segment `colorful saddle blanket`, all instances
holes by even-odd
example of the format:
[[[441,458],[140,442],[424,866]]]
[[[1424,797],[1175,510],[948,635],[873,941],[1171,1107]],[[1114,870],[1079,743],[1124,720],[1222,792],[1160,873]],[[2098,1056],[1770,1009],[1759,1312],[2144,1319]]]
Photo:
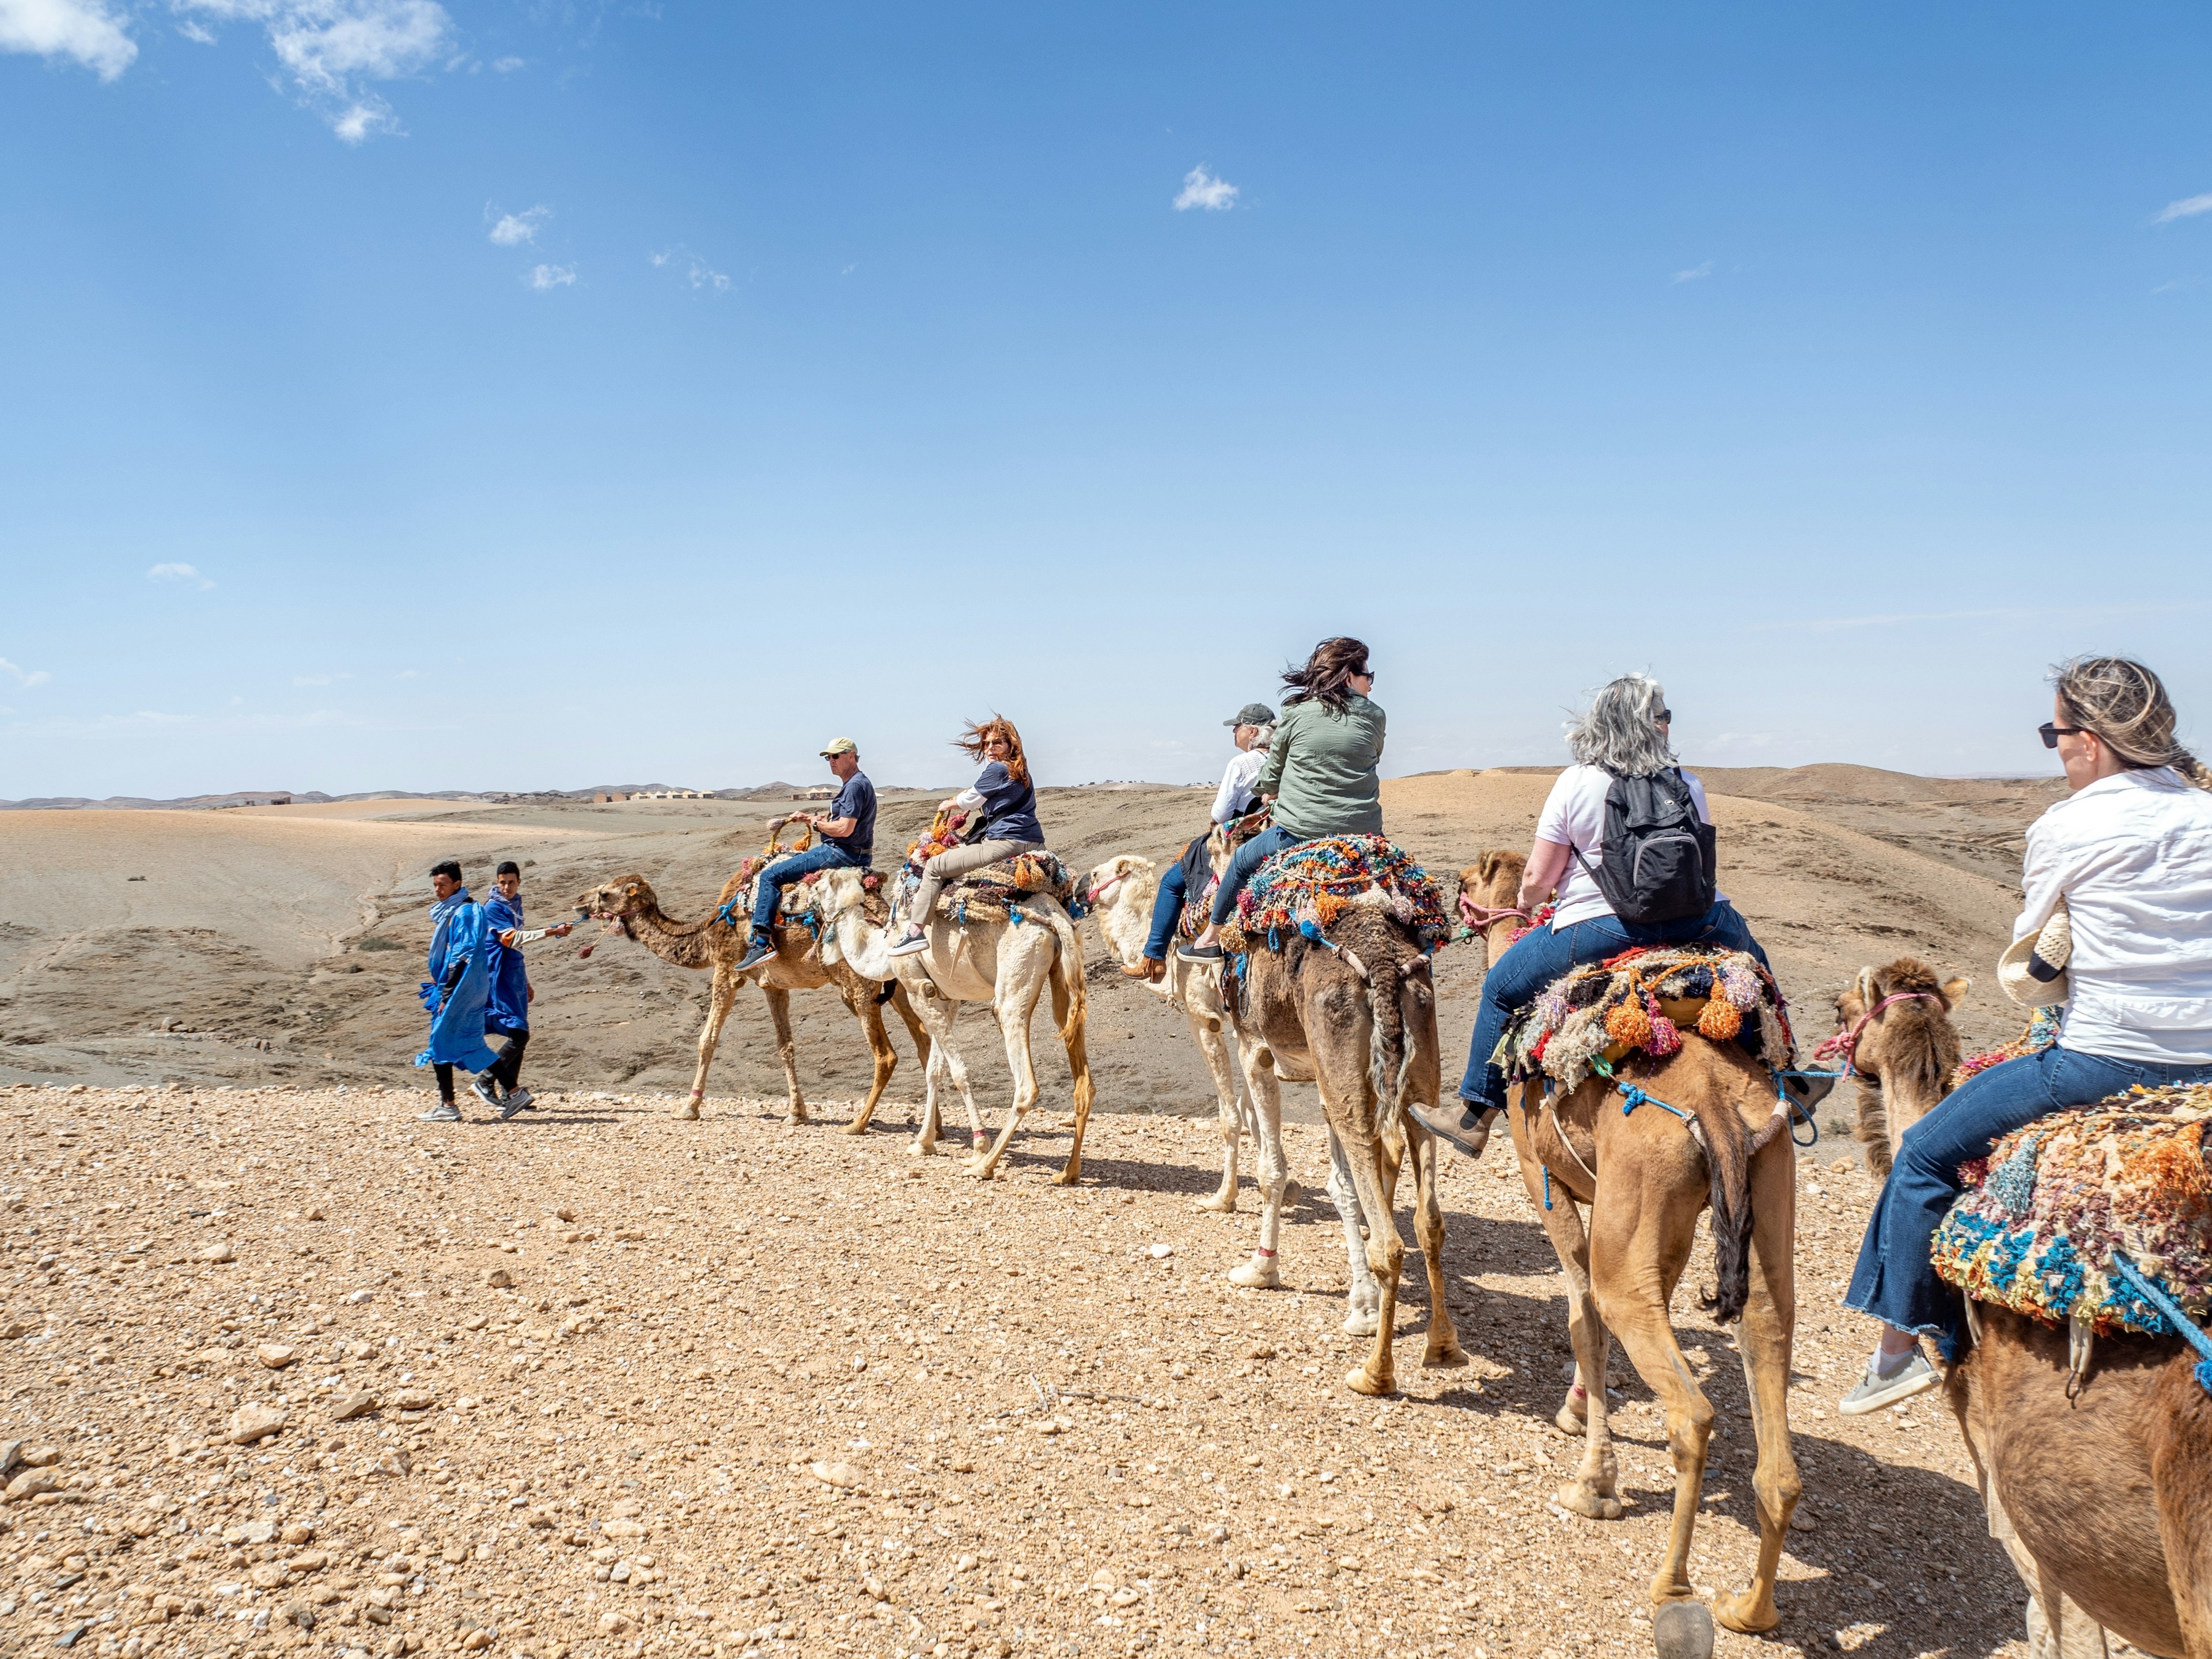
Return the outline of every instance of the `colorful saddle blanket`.
[[[934,910],[937,917],[957,922],[1005,920],[1018,915],[1023,902],[1042,896],[1054,900],[1073,917],[1080,918],[1087,910],[1078,892],[1078,877],[1049,849],[1039,853],[1021,854],[957,878],[940,894]],[[901,872],[898,912],[904,914],[920,884],[920,873],[910,866]]]
[[[781,889],[776,915],[778,927],[805,928],[819,939],[825,927],[818,896],[820,872],[815,872],[787,884]],[[760,872],[772,860],[756,856],[744,860],[718,908],[716,920],[720,925],[742,930],[748,928]],[[889,918],[889,903],[884,893],[884,880],[879,872],[869,871],[863,874],[863,915],[872,925],[882,926]]]
[[[1933,1263],[1940,1277],[1978,1300],[2055,1323],[2079,1316],[2103,1333],[2119,1329],[2152,1335],[2179,1335],[2166,1316],[2115,1272],[2116,1250],[2198,1322],[2212,1306],[2212,1170],[2208,1170],[2205,1137],[2212,1115],[2212,1085],[2128,1092],[2039,1119],[1997,1142],[1989,1159],[1963,1168],[1969,1187],[1948,1212],[1934,1239]]]
[[[1632,948],[1603,963],[1576,969],[1549,986],[1509,1024],[1492,1058],[1512,1082],[1545,1077],[1570,1091],[1590,1076],[1596,1058],[1615,1064],[1634,1050],[1661,1059],[1680,1049],[1686,1029],[1715,1041],[1734,1041],[1778,1071],[1793,1066],[1795,1049],[1786,1006],[1771,975],[1748,953],[1685,946]]]
[[[1238,897],[1237,925],[1245,939],[1279,951],[1285,935],[1295,934],[1321,941],[1337,918],[1354,904],[1375,904],[1410,933],[1424,952],[1432,951],[1449,938],[1453,930],[1437,884],[1398,847],[1380,836],[1354,836],[1302,842],[1283,849],[1262,863]]]

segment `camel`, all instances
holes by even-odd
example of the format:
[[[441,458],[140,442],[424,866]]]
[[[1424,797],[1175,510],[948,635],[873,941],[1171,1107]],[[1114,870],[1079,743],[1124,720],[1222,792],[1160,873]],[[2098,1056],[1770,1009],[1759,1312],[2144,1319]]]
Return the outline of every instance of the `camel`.
[[[1760,1538],[1753,1577],[1746,1590],[1717,1597],[1713,1616],[1737,1632],[1760,1633],[1779,1622],[1772,1595],[1778,1565],[1801,1486],[1791,1447],[1786,1400],[1794,1328],[1795,1153],[1785,1133],[1753,1140],[1776,1115],[1777,1089],[1767,1071],[1736,1045],[1692,1037],[1663,1060],[1638,1055],[1620,1064],[1619,1074],[1668,1105],[1692,1115],[1699,1133],[1665,1109],[1622,1111],[1612,1083],[1598,1076],[1560,1097],[1517,1084],[1509,1092],[1508,1124],[1528,1197],[1565,1271],[1576,1378],[1555,1419],[1563,1432],[1583,1436],[1586,1452],[1574,1480],[1555,1495],[1560,1507],[1596,1520],[1621,1516],[1605,1383],[1614,1336],[1662,1406],[1676,1478],[1668,1547],[1649,1592],[1656,1606],[1696,1597],[1687,1568],[1715,1413],[1674,1341],[1668,1309],[1692,1250],[1698,1213],[1711,1206],[1717,1287],[1709,1304],[1723,1323],[1737,1322],[1758,1449],[1753,1484]],[[1526,860],[1516,853],[1492,851],[1461,874],[1462,908],[1476,905],[1492,963],[1510,942]]]
[[[1945,1376],[1944,1391],[1973,1460],[1991,1527],[2029,1590],[2026,1620],[2033,1659],[2102,1659],[2116,1637],[2150,1653],[2212,1659],[2212,1544],[2201,1518],[2212,1495],[2212,1401],[2192,1378],[2194,1355],[2183,1340],[2119,1334],[2096,1338],[2087,1378],[2071,1398],[2068,1333],[2013,1311],[1972,1303],[1976,1343]],[[1863,969],[1836,1002],[1838,1034],[1862,1081],[1856,1133],[1886,1175],[1905,1130],[1948,1093],[1961,1047],[1949,1018],[1972,983],[1964,978],[1939,984],[1934,970],[1910,957]]]
[[[1438,1103],[1442,1080],[1430,959],[1385,912],[1372,889],[1347,906],[1328,930],[1326,944],[1293,934],[1280,951],[1251,949],[1235,1023],[1240,1065],[1250,1093],[1261,1151],[1261,1243],[1253,1260],[1231,1276],[1234,1283],[1267,1286],[1280,1283],[1276,1250],[1288,1174],[1281,1139],[1280,1080],[1316,1083],[1331,1139],[1333,1196],[1339,1193],[1356,1264],[1376,1284],[1371,1352],[1344,1380],[1350,1390],[1367,1396],[1388,1394],[1396,1388],[1392,1340],[1405,1250],[1393,1211],[1395,1187],[1402,1163],[1410,1158],[1417,1179],[1413,1224],[1427,1267],[1431,1310],[1422,1364],[1428,1369],[1467,1365],[1449,1310],[1442,1263],[1443,1218],[1437,1195],[1437,1145],[1408,1105]],[[1369,1238],[1359,1245],[1357,1218],[1364,1218]]]
[[[720,913],[738,897],[747,872],[742,871],[724,884],[714,911],[698,921],[681,922],[662,912],[650,884],[640,874],[620,876],[579,896],[577,906],[677,967],[713,969],[712,1001],[697,1040],[697,1066],[689,1098],[674,1114],[678,1119],[698,1120],[708,1072],[739,984],[734,968],[745,950],[750,919],[724,921]],[[787,1088],[787,1127],[809,1121],[799,1079],[789,1012],[790,992],[833,986],[862,1024],[874,1060],[869,1094],[844,1133],[864,1133],[897,1064],[881,1012],[884,982],[867,981],[844,963],[827,960],[811,932],[794,919],[777,929],[775,957],[753,973],[768,1004]],[[926,1067],[930,1056],[930,1037],[902,987],[892,985],[889,1000],[908,1030]]]
[[[864,895],[858,872],[834,871],[822,877],[822,904],[829,931],[822,955],[840,958],[861,977],[895,978],[920,1012],[932,1043],[926,1058],[927,1094],[914,1152],[923,1156],[933,1152],[939,1128],[939,1077],[958,1090],[969,1117],[973,1153],[967,1171],[986,1180],[994,1176],[1017,1127],[1036,1103],[1038,1089],[1030,1046],[1030,1027],[1036,1005],[1048,984],[1054,1017],[1073,1075],[1074,1137],[1066,1164],[1052,1183],[1070,1186],[1080,1178],[1082,1140],[1096,1095],[1085,1045],[1085,994],[1081,939],[1066,909],[1045,893],[1025,895],[1017,918],[951,920],[938,915],[927,919],[927,950],[893,957],[884,928],[871,923],[863,908]],[[1012,1109],[994,1143],[989,1144],[969,1086],[966,1065],[951,1041],[952,1026],[962,1003],[987,1002],[998,1021],[1016,1085]]]
[[[1183,1011],[1215,1082],[1224,1149],[1224,1170],[1220,1188],[1195,1205],[1200,1210],[1232,1213],[1237,1206],[1240,1134],[1250,1133],[1261,1156],[1257,1183],[1262,1203],[1261,1243],[1251,1258],[1227,1274],[1231,1283],[1244,1288],[1273,1288],[1281,1284],[1278,1245],[1281,1210],[1297,1199],[1297,1183],[1289,1179],[1280,1130],[1279,1097],[1269,1127],[1263,1129],[1251,1084],[1239,1087],[1240,1065],[1234,1065],[1224,1028],[1235,1036],[1236,1016],[1221,999],[1219,970],[1193,965],[1170,951],[1163,979],[1146,987]],[[1084,879],[1086,896],[1109,948],[1128,967],[1141,962],[1158,883],[1157,865],[1138,855],[1120,855],[1100,865]],[[1344,1328],[1347,1334],[1371,1337],[1377,1328],[1381,1291],[1368,1262],[1358,1201],[1344,1150],[1331,1131],[1329,1193],[1345,1229],[1351,1286]],[[1279,1199],[1271,1212],[1267,1194],[1279,1188]],[[1389,1169],[1393,1187],[1397,1168],[1395,1153]]]

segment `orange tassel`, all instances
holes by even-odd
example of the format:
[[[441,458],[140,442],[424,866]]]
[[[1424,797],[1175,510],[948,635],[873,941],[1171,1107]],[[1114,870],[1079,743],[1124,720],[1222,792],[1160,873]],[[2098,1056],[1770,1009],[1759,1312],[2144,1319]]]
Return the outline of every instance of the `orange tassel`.
[[[1647,1043],[1653,1033],[1649,1016],[1637,1000],[1628,1000],[1614,1007],[1606,1016],[1605,1029],[1611,1042],[1640,1048]]]
[[[1697,1022],[1697,1029],[1701,1035],[1715,1042],[1726,1041],[1735,1037],[1742,1028],[1742,1013],[1723,996],[1715,995],[1708,1000]]]

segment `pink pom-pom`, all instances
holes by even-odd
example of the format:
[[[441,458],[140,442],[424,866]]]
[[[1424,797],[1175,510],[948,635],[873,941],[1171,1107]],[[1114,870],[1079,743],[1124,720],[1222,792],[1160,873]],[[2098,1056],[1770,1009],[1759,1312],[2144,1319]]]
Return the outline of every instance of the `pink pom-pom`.
[[[1679,1051],[1682,1046],[1681,1035],[1674,1022],[1662,1012],[1650,1017],[1650,1034],[1644,1044],[1645,1051],[1655,1057],[1663,1057]]]

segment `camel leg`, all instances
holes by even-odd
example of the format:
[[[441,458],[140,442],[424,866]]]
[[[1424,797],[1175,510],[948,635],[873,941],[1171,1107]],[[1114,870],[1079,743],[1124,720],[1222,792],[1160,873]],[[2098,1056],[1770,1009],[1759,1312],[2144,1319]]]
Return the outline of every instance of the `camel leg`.
[[[861,1022],[873,1060],[873,1073],[867,1097],[843,1133],[857,1135],[865,1133],[898,1063],[870,982],[854,979],[839,988],[848,1005]]]
[[[1343,1225],[1350,1272],[1347,1314],[1341,1328],[1347,1335],[1372,1337],[1376,1333],[1382,1291],[1368,1262],[1357,1191],[1350,1164],[1333,1129],[1325,1132],[1331,1161],[1327,1188]]]
[[[2175,1609],[2189,1659],[2212,1657],[2212,1538],[2203,1523],[2205,1469],[2212,1467],[2212,1405],[2195,1377],[2195,1358],[2184,1348],[2180,1359],[2168,1363],[2159,1380],[2154,1402],[2150,1462],[2156,1514]],[[2094,1630],[2094,1622],[2069,1600],[2063,1613]]]
[[[1366,1364],[1346,1375],[1346,1386],[1355,1392],[1372,1395],[1389,1394],[1395,1388],[1391,1344],[1405,1249],[1391,1208],[1378,1146],[1371,1133],[1344,1135],[1346,1152],[1369,1233],[1367,1255],[1380,1283],[1381,1295],[1373,1346]],[[1382,1261],[1374,1261],[1377,1246],[1382,1247]]]
[[[1039,986],[1023,988],[1010,985],[1002,998],[994,998],[992,1008],[1000,1025],[1014,1085],[1012,1104],[1001,1130],[987,1153],[970,1161],[968,1172],[985,1180],[993,1178],[1018,1127],[1036,1101],[1038,1090],[1030,1043],[1030,1024]],[[1021,1006],[1026,990],[1026,1006]]]
[[[714,971],[708,1014],[697,1039],[697,1066],[688,1102],[674,1114],[681,1120],[697,1121],[710,1066],[718,1048],[720,1031],[732,1007],[737,990],[737,981],[726,964],[718,963]]]
[[[804,1125],[808,1120],[797,1071],[795,1045],[789,1014],[789,992],[764,985],[762,988],[769,1006],[776,1041],[778,1054],[787,1078],[787,1127]]]
[[[1686,1261],[1705,1196],[1702,1170],[1691,1183],[1669,1184],[1658,1170],[1640,1164],[1632,1143],[1614,1154],[1628,1165],[1607,1186],[1604,1204],[1593,1206],[1589,1220],[1592,1294],[1599,1316],[1626,1351],[1640,1376],[1662,1402],[1676,1480],[1667,1555],[1650,1589],[1654,1604],[1696,1596],[1687,1570],[1715,1413],[1677,1346],[1668,1316],[1667,1303]],[[1603,1373],[1589,1374],[1592,1417],[1602,1417]]]
[[[1443,1222],[1438,1192],[1438,1148],[1435,1137],[1417,1127],[1408,1136],[1407,1154],[1413,1163],[1417,1186],[1413,1215],[1416,1236],[1425,1260],[1431,1303],[1431,1313],[1422,1364],[1425,1368],[1461,1368],[1470,1362],[1457,1340],[1455,1328],[1449,1313],[1443,1261]]]
[[[1073,1141],[1066,1166],[1053,1179],[1053,1185],[1073,1185],[1080,1176],[1083,1136],[1095,1101],[1095,1084],[1088,1067],[1083,1016],[1075,1007],[1076,1000],[1069,975],[1082,972],[1080,960],[1070,963],[1063,955],[1054,964],[1050,981],[1054,1019],[1066,1048],[1072,1073],[1074,1114]]]
[[[1727,1628],[1744,1633],[1765,1632],[1780,1622],[1772,1595],[1778,1562],[1802,1486],[1794,1459],[1787,1415],[1787,1395],[1794,1333],[1794,1150],[1779,1140],[1763,1151],[1749,1172],[1753,1219],[1749,1295],[1737,1335],[1753,1421],[1757,1455],[1753,1484],[1760,1538],[1757,1564],[1751,1584],[1741,1593],[1717,1596],[1713,1614]]]
[[[1617,1458],[1609,1427],[1609,1404],[1605,1392],[1612,1339],[1597,1311],[1591,1288],[1589,1237],[1579,1207],[1562,1185],[1553,1182],[1549,1189],[1552,1208],[1544,1209],[1546,1188],[1543,1167],[1534,1157],[1519,1091],[1510,1095],[1509,1127],[1530,1200],[1562,1266],[1566,1280],[1569,1336],[1576,1358],[1576,1377],[1553,1421],[1563,1433],[1583,1437],[1586,1449],[1574,1481],[1554,1494],[1560,1506],[1593,1519],[1618,1520],[1624,1511],[1618,1495]]]
[[[1261,1207],[1259,1237],[1252,1256],[1227,1274],[1230,1284],[1246,1288],[1277,1288],[1281,1283],[1278,1250],[1281,1213],[1288,1182],[1287,1160],[1281,1127],[1280,1086],[1270,1050],[1261,1048],[1243,1055],[1247,1086],[1253,1100],[1258,1162],[1257,1182]]]
[[[922,1019],[916,1013],[914,1002],[903,983],[895,982],[890,1005],[906,1027],[915,1047],[918,1059],[926,1066],[929,1058],[933,1040],[932,1034]],[[869,994],[869,981],[862,981],[862,994]]]
[[[949,1082],[964,1099],[970,1120],[980,1139],[980,1122],[969,1089],[964,1061],[950,1039],[951,1028],[957,1013],[957,1006],[941,999],[925,999],[923,1018],[927,1024],[930,1041],[925,1065],[926,1087],[922,1120],[913,1150],[916,1156],[933,1154],[939,1135],[944,1086]]]
[[[1187,1015],[1194,1036],[1216,1086],[1220,1128],[1224,1142],[1224,1170],[1222,1184],[1214,1195],[1197,1201],[1197,1209],[1226,1213],[1234,1212],[1237,1206],[1240,1139],[1247,1114],[1240,1096],[1228,1044],[1216,1019],[1192,1010]]]

